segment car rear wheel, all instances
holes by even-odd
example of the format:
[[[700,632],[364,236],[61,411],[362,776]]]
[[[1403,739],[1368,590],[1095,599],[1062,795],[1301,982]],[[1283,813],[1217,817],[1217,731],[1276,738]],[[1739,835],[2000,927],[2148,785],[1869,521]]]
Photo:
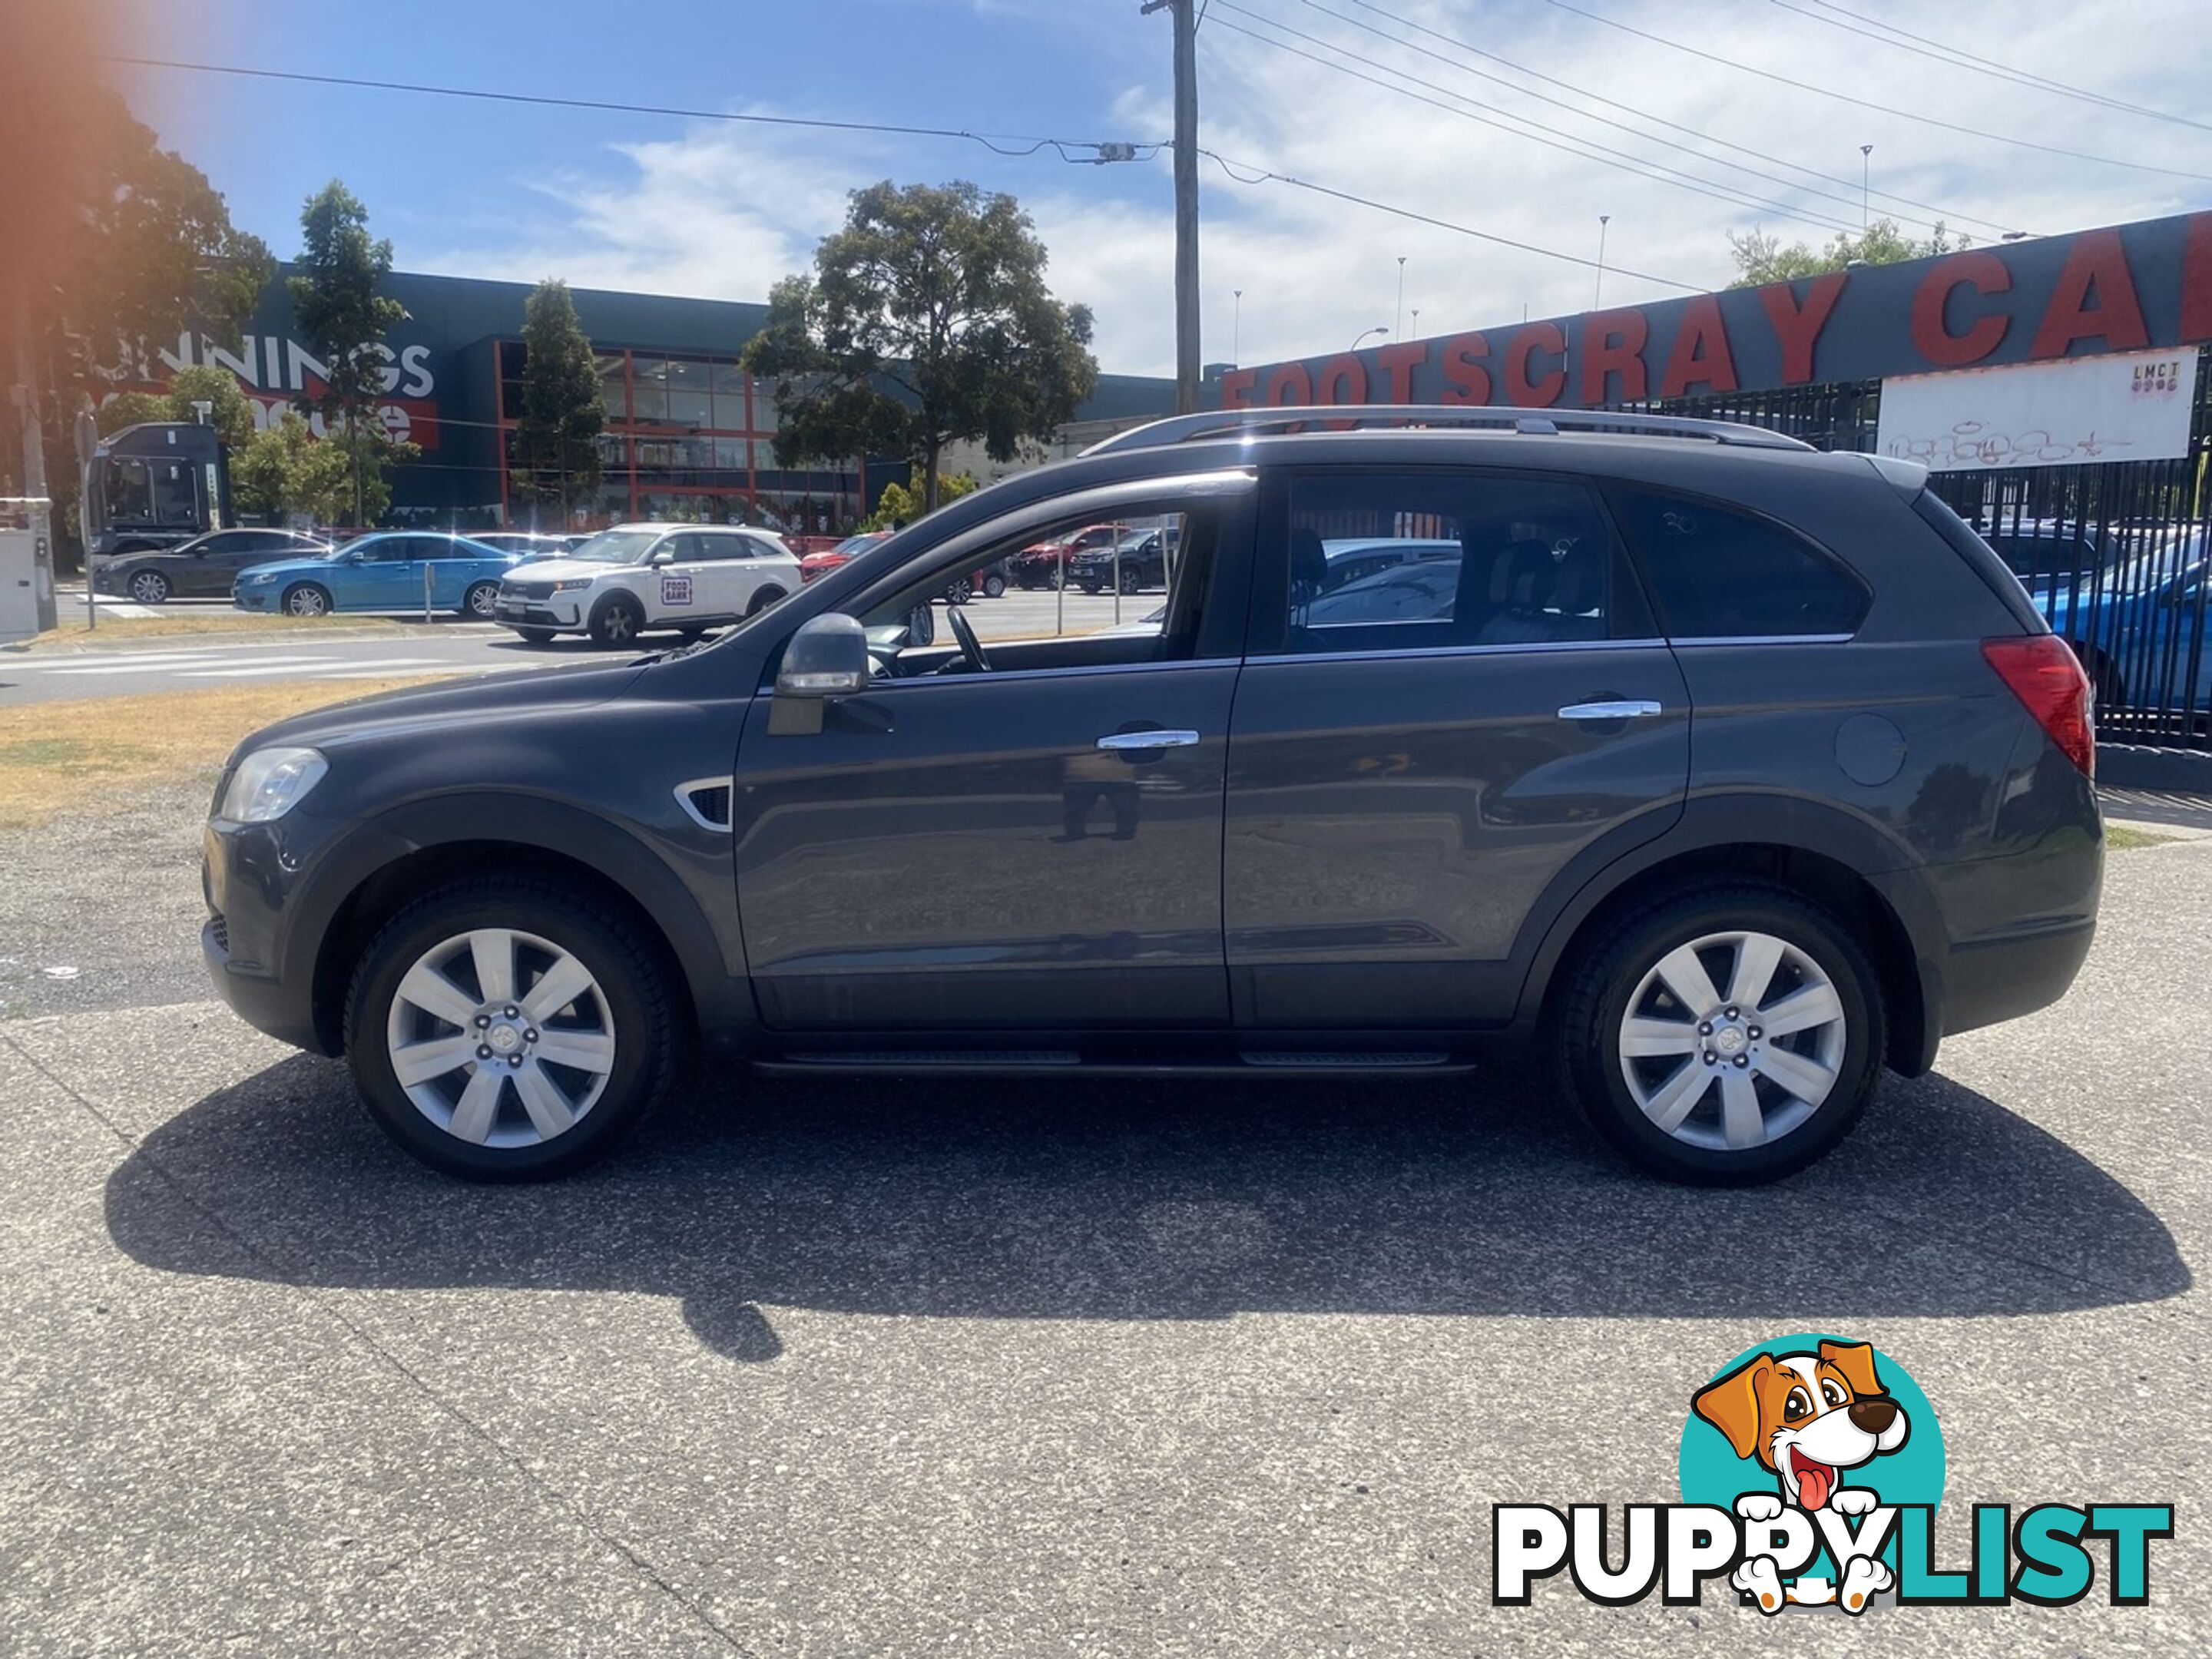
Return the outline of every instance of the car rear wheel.
[[[603,645],[625,646],[635,642],[645,624],[645,613],[635,599],[618,593],[606,599],[593,613],[588,627],[592,639]]]
[[[287,614],[297,617],[318,617],[329,614],[333,608],[331,596],[327,590],[313,583],[302,583],[286,591],[281,602],[281,608]]]
[[[1661,900],[1616,924],[1571,968],[1554,1034],[1561,1079],[1604,1136],[1631,1161],[1670,1179],[1700,1184],[1745,1184],[1776,1179],[1814,1162],[1848,1133],[1875,1093],[1885,1048],[1881,988],[1864,951],[1846,927],[1826,912],[1780,889],[1734,884],[1698,889]]]
[[[172,594],[171,583],[161,572],[151,570],[142,570],[133,574],[129,581],[128,589],[131,598],[139,603],[155,605],[165,603]]]
[[[398,1145],[434,1169],[470,1180],[542,1179],[574,1171],[605,1155],[649,1109],[674,1073],[678,1045],[667,976],[656,956],[624,921],[588,896],[539,878],[470,878],[424,896],[386,924],[364,955],[351,987],[345,1018],[349,1054],[360,1095],[371,1115]]]
[[[985,576],[982,586],[983,595],[990,599],[1004,596],[1008,584],[1004,577],[994,573]]]
[[[785,596],[783,590],[774,586],[763,586],[754,594],[744,614],[747,618],[756,616]]]
[[[461,615],[488,619],[493,615],[498,591],[497,582],[483,581],[471,585],[465,594]]]

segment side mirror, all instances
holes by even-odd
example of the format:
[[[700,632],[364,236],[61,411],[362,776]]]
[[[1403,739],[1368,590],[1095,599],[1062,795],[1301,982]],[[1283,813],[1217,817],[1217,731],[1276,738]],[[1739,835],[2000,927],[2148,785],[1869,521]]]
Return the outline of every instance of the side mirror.
[[[868,686],[871,665],[866,632],[859,620],[842,614],[827,614],[808,620],[788,638],[775,687],[779,697],[825,698],[858,694]]]
[[[647,562],[650,568],[674,563],[676,556],[673,550],[665,546],[655,550],[649,555]]]

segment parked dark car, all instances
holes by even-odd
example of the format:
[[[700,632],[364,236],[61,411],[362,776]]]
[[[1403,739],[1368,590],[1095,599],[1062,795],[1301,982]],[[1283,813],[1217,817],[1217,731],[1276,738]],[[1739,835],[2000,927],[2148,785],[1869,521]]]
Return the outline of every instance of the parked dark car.
[[[246,739],[225,765],[204,836],[205,954],[221,994],[264,1031],[349,1062],[368,1109],[400,1146],[439,1170],[485,1180],[551,1176],[601,1156],[650,1109],[692,1047],[793,1073],[1195,1073],[1446,1079],[1503,1050],[1540,1045],[1561,1086],[1520,1091],[1523,1110],[1576,1100],[1619,1150],[1655,1172],[1699,1183],[1766,1180],[1807,1164],[1850,1130],[1888,1069],[1924,1073],[1945,1036],[2025,1014],[2062,996],[2091,945],[2103,864],[2086,678],[2016,580],[1907,462],[1809,448],[1755,428],[1618,414],[1443,408],[1334,413],[1330,430],[1285,431],[1305,410],[1234,411],[1162,422],[945,507],[706,645],[617,663],[408,690],[289,719]],[[959,607],[939,643],[912,625],[949,581],[1085,524],[1176,520],[1183,536],[1157,626],[986,644]],[[1460,550],[1361,580],[1419,574],[1428,605],[1379,619],[1325,592],[1328,539],[1413,525]],[[963,902],[957,873],[1022,872]]]
[[[1031,590],[1060,587],[1065,584],[1071,562],[1079,554],[1110,544],[1125,532],[1119,525],[1105,524],[1082,526],[1047,538],[1018,550],[1007,562],[1009,579],[1018,586]]]
[[[142,604],[161,604],[173,598],[228,598],[239,573],[250,567],[287,558],[319,556],[331,550],[331,544],[304,532],[269,527],[212,531],[169,549],[141,550],[94,559],[92,578],[95,592],[122,596]]]
[[[1074,553],[1068,562],[1069,578],[1088,594],[1097,594],[1118,585],[1121,592],[1133,594],[1149,587],[1165,587],[1167,578],[1168,532],[1161,528],[1127,531],[1109,543]]]

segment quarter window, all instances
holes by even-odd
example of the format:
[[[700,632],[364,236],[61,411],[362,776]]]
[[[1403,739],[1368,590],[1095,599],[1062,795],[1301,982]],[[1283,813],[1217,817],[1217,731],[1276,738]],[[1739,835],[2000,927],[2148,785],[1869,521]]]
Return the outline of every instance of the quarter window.
[[[1624,485],[1613,495],[1617,512],[1640,560],[1662,623],[1670,638],[1705,639],[1849,634],[1856,631],[1869,598],[1863,583],[1822,550],[1777,524],[1711,501]]]
[[[1291,482],[1280,565],[1286,651],[1301,653],[1568,643],[1650,636],[1654,629],[1601,505],[1592,491],[1578,482],[1462,471],[1314,473]]]

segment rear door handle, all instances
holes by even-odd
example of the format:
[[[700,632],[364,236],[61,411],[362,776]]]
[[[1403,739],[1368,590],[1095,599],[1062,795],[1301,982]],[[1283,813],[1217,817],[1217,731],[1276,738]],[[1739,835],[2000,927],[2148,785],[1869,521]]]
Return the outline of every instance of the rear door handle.
[[[1654,700],[1604,700],[1571,704],[1558,709],[1558,716],[1563,720],[1597,721],[1617,720],[1657,714],[1662,712],[1662,705]]]
[[[1200,741],[1200,733],[1189,730],[1146,730],[1117,732],[1098,737],[1096,745],[1099,750],[1111,751],[1159,750],[1197,745]]]

